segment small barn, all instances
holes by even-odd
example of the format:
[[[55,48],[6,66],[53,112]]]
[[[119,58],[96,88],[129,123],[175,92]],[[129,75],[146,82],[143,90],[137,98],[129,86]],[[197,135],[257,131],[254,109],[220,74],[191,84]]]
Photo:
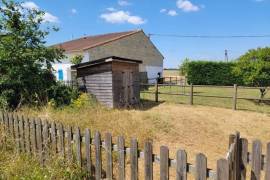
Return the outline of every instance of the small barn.
[[[124,107],[131,107],[138,104],[140,100],[140,86],[139,69],[139,65],[142,61],[112,56],[110,57],[104,58],[72,66],[72,69],[75,69],[77,73],[77,79],[79,86],[84,88],[86,92],[92,95],[101,103],[109,107],[115,108]]]

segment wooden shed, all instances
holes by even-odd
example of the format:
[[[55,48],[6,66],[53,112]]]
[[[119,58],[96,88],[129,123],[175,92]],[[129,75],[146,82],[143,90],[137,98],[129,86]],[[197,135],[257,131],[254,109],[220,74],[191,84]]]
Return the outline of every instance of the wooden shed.
[[[112,56],[109,57],[72,66],[72,69],[76,69],[77,73],[77,80],[80,87],[84,87],[87,92],[92,95],[101,103],[109,107],[115,108],[122,107],[130,107],[138,104],[140,100],[140,90],[139,69],[139,65],[142,61],[123,58],[119,57]]]

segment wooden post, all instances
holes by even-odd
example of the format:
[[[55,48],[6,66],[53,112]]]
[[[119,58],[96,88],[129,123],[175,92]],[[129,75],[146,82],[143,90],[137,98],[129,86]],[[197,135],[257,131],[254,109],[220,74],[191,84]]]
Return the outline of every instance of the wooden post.
[[[54,122],[52,122],[51,125],[51,136],[52,150],[53,155],[55,153],[56,155],[57,151],[57,137],[56,126]]]
[[[33,154],[37,153],[37,140],[36,131],[37,133],[36,127],[36,123],[35,119],[32,119],[31,122],[31,131],[32,129],[31,133],[31,137],[32,135],[31,140],[31,145],[32,147],[31,146],[32,152]]]
[[[144,163],[145,175],[144,173],[145,177],[145,180],[153,180],[153,152],[152,143],[148,141],[145,143],[144,152]]]
[[[73,138],[72,128],[69,126],[68,125],[67,132],[67,158],[70,163],[71,163],[73,158],[72,153],[73,146],[72,145],[72,136]]]
[[[25,134],[26,152],[30,154],[31,152],[31,140],[30,125],[28,117],[25,121],[25,130],[26,130]]]
[[[106,177],[108,180],[112,180],[113,176],[113,168],[112,153],[112,137],[110,133],[106,133],[105,136],[105,144],[106,158],[107,162],[106,171]]]
[[[91,145],[90,147],[91,143],[91,134],[89,129],[86,129],[85,132],[85,146],[86,162],[86,168],[88,175],[88,177],[91,177]]]
[[[217,161],[217,180],[229,180],[229,164],[227,160],[225,159],[221,159]]]
[[[169,151],[168,147],[164,146],[161,146],[160,149],[160,180],[168,180],[169,178]]]
[[[20,116],[19,121],[19,127],[20,131],[19,129],[20,136],[19,140],[20,138],[20,143],[21,151],[24,152],[25,152],[25,141],[24,137],[25,139],[24,132],[25,134],[24,127],[24,117],[22,116]],[[9,118],[10,120],[11,122],[11,117]]]
[[[246,170],[248,162],[248,140],[243,138],[240,138],[240,151],[241,155],[240,156],[241,160],[240,161],[240,167],[241,173],[240,171],[241,180],[246,180]]]
[[[233,110],[236,110],[237,108],[237,91],[238,87],[237,84],[234,84],[234,89],[233,102]]]
[[[193,105],[193,84],[190,84],[190,105]]]
[[[265,180],[269,180],[270,178],[270,143],[267,144],[266,158],[265,173]]]
[[[238,132],[236,132],[235,139],[235,160],[234,158],[235,162],[234,170],[235,174],[235,180],[239,180],[241,176],[240,169],[240,162],[241,158],[240,149],[240,133]]]
[[[58,133],[59,141],[59,153],[60,153],[63,158],[65,154],[65,150],[64,145],[65,147],[64,142],[64,134],[63,125],[61,122],[58,126],[58,131],[59,135]]]
[[[42,134],[43,142],[43,149],[42,154],[43,152],[43,159],[44,157],[43,162],[44,164],[44,162],[47,158],[48,157],[48,153],[49,147],[48,149],[49,141],[49,135],[48,122],[46,121],[44,121]]]
[[[101,180],[102,177],[101,176],[102,167],[101,156],[101,136],[99,132],[96,132],[95,137],[94,144],[95,142],[95,151],[96,161],[95,172],[96,176],[96,180]]]
[[[200,154],[202,153],[198,154],[197,153],[196,160],[196,166],[195,179],[198,180],[206,180],[207,178],[207,159],[204,154]]]
[[[81,144],[81,137],[80,128],[77,127],[76,130],[75,140],[76,146],[76,155],[77,163],[79,167],[82,167],[82,159]]]
[[[119,138],[118,136],[118,166],[119,180],[125,180],[125,146],[124,148],[125,142],[124,137],[120,136]]]
[[[19,138],[20,140],[20,135],[19,130],[20,132],[18,117],[17,115],[14,119],[15,134],[15,139],[16,143],[17,153],[18,153],[22,152],[20,150],[20,142]],[[6,121],[8,120],[7,118]]]
[[[137,180],[138,178],[138,144],[137,139],[133,138],[134,139],[131,139],[130,161],[131,175],[131,180]]]
[[[187,155],[185,151],[183,150],[179,150],[177,151],[176,160],[176,164],[177,162],[176,169],[176,179],[179,180],[187,180]]]
[[[37,139],[37,149],[40,160],[41,165],[43,165],[43,155],[42,150],[43,152],[43,148],[42,143],[43,145],[42,138],[42,124],[40,119],[38,119],[37,122],[37,127],[36,129],[37,133],[36,131]]]
[[[158,90],[158,79],[156,79],[155,88],[155,102],[158,102],[158,93],[159,95]]]
[[[255,140],[254,142],[253,140],[252,149],[252,155],[251,172],[251,180],[259,180],[261,175],[261,168],[262,162],[261,164],[262,158],[262,145],[260,140]]]

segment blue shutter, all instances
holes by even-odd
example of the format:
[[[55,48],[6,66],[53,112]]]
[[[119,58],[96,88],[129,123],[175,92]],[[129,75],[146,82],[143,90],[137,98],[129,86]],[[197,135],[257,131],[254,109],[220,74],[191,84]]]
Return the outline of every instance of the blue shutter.
[[[59,80],[63,80],[64,79],[63,75],[64,77],[63,72],[63,71],[64,70],[60,69],[58,71],[58,78]]]

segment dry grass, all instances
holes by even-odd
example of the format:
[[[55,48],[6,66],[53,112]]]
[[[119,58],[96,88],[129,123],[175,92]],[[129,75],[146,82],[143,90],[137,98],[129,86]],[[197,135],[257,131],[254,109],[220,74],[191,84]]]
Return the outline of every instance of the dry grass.
[[[138,137],[140,148],[145,140],[149,138],[154,140],[154,150],[157,154],[161,145],[169,146],[170,150],[170,156],[174,159],[176,150],[180,148],[185,149],[188,153],[189,162],[194,162],[195,153],[203,152],[209,159],[208,163],[210,167],[215,168],[216,160],[225,156],[228,146],[228,140],[229,134],[240,131],[242,136],[247,138],[251,141],[257,138],[263,141],[264,146],[269,139],[270,135],[270,119],[269,115],[260,113],[243,111],[234,111],[227,109],[211,107],[195,106],[167,103],[163,103],[148,109],[130,110],[109,110],[100,106],[94,107],[88,106],[81,108],[66,108],[62,110],[54,110],[50,108],[45,108],[41,110],[24,109],[23,113],[30,116],[38,116],[44,119],[53,120],[64,123],[65,125],[78,126],[100,131],[104,135],[105,132],[111,132],[115,138],[119,135],[125,136],[128,143],[130,137]]]

